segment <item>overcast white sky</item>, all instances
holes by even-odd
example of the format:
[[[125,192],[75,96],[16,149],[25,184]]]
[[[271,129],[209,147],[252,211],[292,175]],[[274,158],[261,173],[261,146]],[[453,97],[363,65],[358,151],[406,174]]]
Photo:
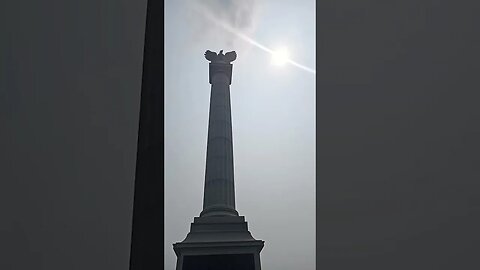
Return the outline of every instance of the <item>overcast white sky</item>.
[[[265,46],[272,49],[287,47],[292,60],[310,68],[315,69],[315,2],[310,0],[304,1],[204,1],[198,6],[199,1],[165,1],[165,269],[174,269],[176,260],[171,244],[183,240],[189,231],[190,224],[202,209],[210,86],[208,82],[208,61],[202,56],[205,50],[236,50],[238,55],[234,64],[231,92],[235,174],[236,202],[238,212],[246,217],[253,237],[266,241],[261,256],[263,269],[315,269],[315,75],[291,65],[273,66],[270,54],[238,38],[204,18],[195,6],[211,11],[214,16]]]

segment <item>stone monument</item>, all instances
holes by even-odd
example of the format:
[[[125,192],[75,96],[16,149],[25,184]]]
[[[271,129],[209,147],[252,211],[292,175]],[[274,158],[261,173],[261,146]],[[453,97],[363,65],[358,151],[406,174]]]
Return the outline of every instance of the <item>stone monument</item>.
[[[254,239],[250,233],[244,217],[239,215],[235,208],[234,172],[230,95],[230,86],[232,79],[232,62],[238,57],[234,51],[223,54],[222,49],[218,54],[207,50],[204,57],[209,61],[209,82],[211,86],[210,111],[209,117],[203,210],[198,217],[195,217],[189,232],[184,240],[173,245],[174,250],[177,256],[177,263],[176,270],[221,270],[261,270],[260,253],[264,245],[264,241]]]

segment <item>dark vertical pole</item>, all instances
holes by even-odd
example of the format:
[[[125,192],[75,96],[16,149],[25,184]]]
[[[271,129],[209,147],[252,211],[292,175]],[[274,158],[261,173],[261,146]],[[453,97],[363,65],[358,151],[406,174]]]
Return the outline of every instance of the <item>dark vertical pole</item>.
[[[163,205],[163,89],[163,8],[163,1],[149,0],[147,6],[142,83],[137,151],[132,230],[130,260],[130,270],[163,269],[164,263],[162,259],[164,242],[163,227],[164,210]]]

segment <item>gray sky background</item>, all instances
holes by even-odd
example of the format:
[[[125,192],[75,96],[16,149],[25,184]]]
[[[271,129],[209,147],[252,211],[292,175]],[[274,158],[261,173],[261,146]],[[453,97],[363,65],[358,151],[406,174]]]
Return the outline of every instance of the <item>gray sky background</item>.
[[[165,269],[173,269],[177,261],[171,245],[185,238],[194,216],[198,216],[202,209],[210,87],[208,80],[208,61],[203,57],[204,50],[223,51],[237,50],[238,57],[234,64],[231,93],[237,211],[246,218],[253,237],[266,241],[261,256],[263,269],[315,269],[315,75],[290,65],[280,67],[272,64],[270,54],[234,36],[207,20],[193,7],[202,1],[166,1],[165,6]],[[265,46],[273,49],[283,46],[287,47],[293,60],[314,69],[315,65],[315,1],[287,1],[205,1],[202,7],[213,11],[220,18]],[[247,16],[242,16],[242,10],[252,12]],[[236,7],[233,2],[244,3]]]

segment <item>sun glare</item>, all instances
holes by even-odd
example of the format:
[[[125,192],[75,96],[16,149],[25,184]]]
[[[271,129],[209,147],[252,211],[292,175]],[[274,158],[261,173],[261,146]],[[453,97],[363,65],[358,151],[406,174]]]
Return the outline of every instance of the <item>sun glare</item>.
[[[273,51],[272,56],[272,62],[273,64],[278,66],[282,66],[288,62],[289,60],[289,55],[288,50],[284,47],[277,50]]]

